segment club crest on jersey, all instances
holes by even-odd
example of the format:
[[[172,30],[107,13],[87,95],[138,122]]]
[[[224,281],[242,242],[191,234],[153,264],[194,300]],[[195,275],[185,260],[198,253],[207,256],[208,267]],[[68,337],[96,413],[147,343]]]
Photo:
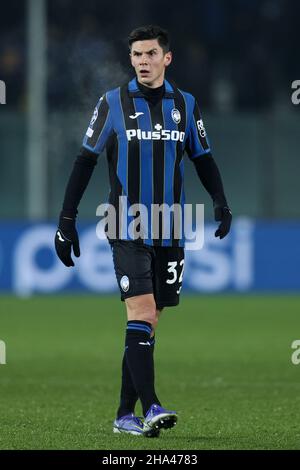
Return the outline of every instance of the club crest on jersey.
[[[174,123],[178,124],[181,120],[181,116],[179,110],[175,108],[173,108],[171,112],[172,120],[173,118]]]
[[[120,286],[123,291],[126,292],[129,290],[129,278],[126,275],[122,276],[122,277],[120,281]]]

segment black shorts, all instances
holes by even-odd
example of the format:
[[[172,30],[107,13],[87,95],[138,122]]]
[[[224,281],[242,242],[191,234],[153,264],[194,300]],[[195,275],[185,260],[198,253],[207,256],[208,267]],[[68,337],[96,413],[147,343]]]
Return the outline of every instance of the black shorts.
[[[178,306],[184,267],[184,249],[181,247],[159,247],[149,246],[138,241],[117,240],[110,243],[113,256],[114,267],[121,294],[121,300],[135,296],[153,293],[158,310],[168,306]]]

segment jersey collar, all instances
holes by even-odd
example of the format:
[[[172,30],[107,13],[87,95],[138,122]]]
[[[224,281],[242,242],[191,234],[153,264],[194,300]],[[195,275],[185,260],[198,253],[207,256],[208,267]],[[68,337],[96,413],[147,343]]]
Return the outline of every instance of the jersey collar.
[[[128,88],[129,96],[132,97],[144,97],[144,96],[140,90],[139,90],[136,77],[135,78],[131,80],[128,84]],[[174,89],[170,83],[165,79],[164,81],[165,89],[164,98],[174,98]]]

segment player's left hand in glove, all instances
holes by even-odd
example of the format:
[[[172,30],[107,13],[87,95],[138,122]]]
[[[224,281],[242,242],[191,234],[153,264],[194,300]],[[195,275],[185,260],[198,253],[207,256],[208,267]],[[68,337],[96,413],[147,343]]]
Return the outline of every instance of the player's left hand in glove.
[[[71,251],[73,247],[73,252],[76,257],[80,257],[80,250],[78,234],[76,229],[75,222],[75,218],[70,218],[65,216],[61,213],[59,221],[59,225],[55,235],[55,247],[57,255],[66,267],[75,266],[71,256]]]
[[[215,204],[214,205],[214,209],[215,221],[217,221],[221,222],[218,228],[215,233],[215,237],[220,237],[218,238],[222,239],[229,233],[231,225],[232,219],[232,214],[230,209],[226,206]]]

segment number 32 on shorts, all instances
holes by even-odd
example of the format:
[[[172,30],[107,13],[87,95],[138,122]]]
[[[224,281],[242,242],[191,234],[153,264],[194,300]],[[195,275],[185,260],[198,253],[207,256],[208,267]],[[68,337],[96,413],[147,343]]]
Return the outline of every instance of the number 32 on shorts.
[[[175,261],[168,262],[168,271],[171,275],[171,277],[166,280],[167,285],[168,284],[173,284],[177,281],[178,275],[179,274],[179,276],[178,283],[182,283],[184,268],[184,259],[182,259],[179,263]],[[181,285],[176,293],[179,294],[181,289]],[[179,272],[179,270],[180,271],[180,275]]]

